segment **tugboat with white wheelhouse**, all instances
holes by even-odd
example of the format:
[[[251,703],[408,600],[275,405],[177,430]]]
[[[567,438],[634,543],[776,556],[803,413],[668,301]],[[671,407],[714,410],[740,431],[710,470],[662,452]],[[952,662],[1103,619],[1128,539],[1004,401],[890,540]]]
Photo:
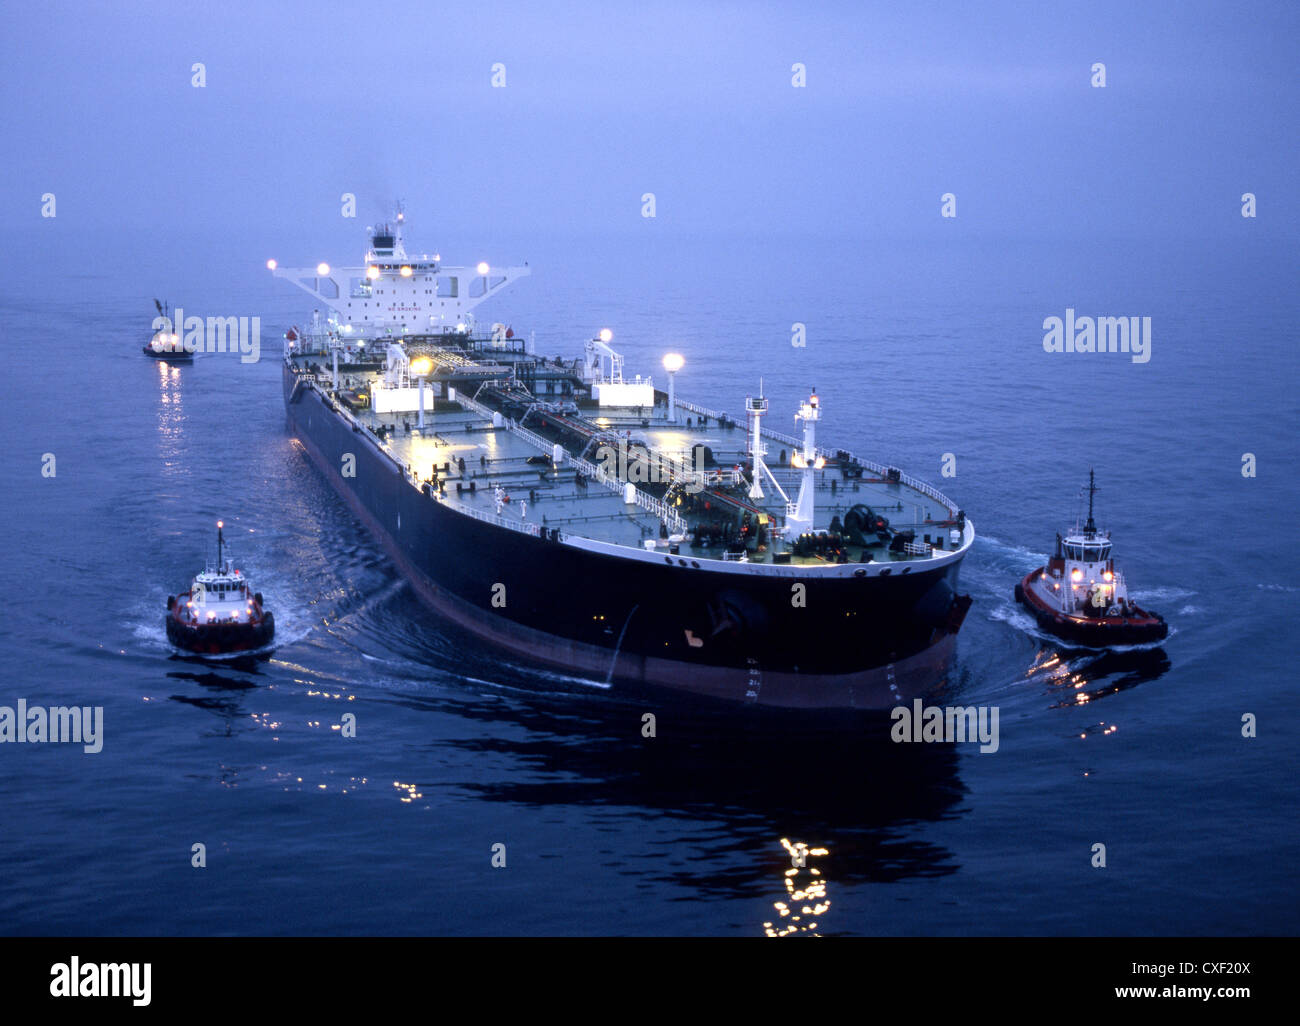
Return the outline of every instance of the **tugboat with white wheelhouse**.
[[[193,352],[186,349],[172,320],[168,304],[161,303],[155,298],[155,303],[159,316],[154,322],[155,328],[150,340],[143,348],[143,353],[152,358],[173,363],[193,363]]]
[[[1082,528],[1077,527],[1063,539],[1058,533],[1055,553],[1046,566],[1035,569],[1015,586],[1015,598],[1034,615],[1040,628],[1067,641],[1093,648],[1150,643],[1166,638],[1169,628],[1162,616],[1145,610],[1129,599],[1125,577],[1115,569],[1109,532],[1097,531],[1093,514],[1095,476],[1090,470],[1088,519]]]
[[[264,609],[262,593],[253,592],[250,583],[240,570],[234,568],[225,553],[222,522],[218,521],[218,553],[216,562],[194,577],[189,592],[168,598],[165,622],[168,639],[177,647],[201,654],[224,654],[254,650],[267,645],[274,637],[274,618],[272,612]]]

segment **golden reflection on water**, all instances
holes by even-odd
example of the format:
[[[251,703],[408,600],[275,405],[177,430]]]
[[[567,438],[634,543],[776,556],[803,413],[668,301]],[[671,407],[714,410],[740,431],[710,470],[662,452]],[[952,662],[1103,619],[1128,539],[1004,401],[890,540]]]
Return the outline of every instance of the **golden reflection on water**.
[[[165,361],[157,361],[160,390],[158,412],[158,426],[164,460],[169,460],[179,456],[179,447],[184,419],[183,396],[181,385],[180,368],[170,365]]]
[[[831,904],[827,894],[828,882],[820,869],[812,865],[812,859],[826,856],[830,853],[826,847],[809,848],[805,842],[792,842],[786,838],[781,838],[780,843],[789,857],[791,865],[782,873],[786,899],[773,902],[777,917],[763,924],[766,937],[782,937],[800,933],[808,933],[819,937],[818,926]]]
[[[1026,671],[1026,677],[1032,678],[1036,675],[1045,674],[1054,683],[1058,682],[1061,677],[1070,675],[1068,665],[1064,664],[1060,653],[1043,649],[1036,654],[1034,662]]]
[[[411,803],[417,799],[425,797],[418,789],[416,784],[397,781],[393,781],[393,787],[403,794],[399,799],[402,803],[407,804]]]
[[[1168,669],[1168,658],[1162,650],[1064,652],[1044,648],[1038,652],[1033,662],[1025,671],[1025,679],[1045,684],[1047,694],[1055,699],[1051,708],[1078,708],[1095,704],[1099,700],[1160,676]],[[1117,723],[1103,719],[1076,730],[1078,739],[1085,740],[1091,737],[1107,737],[1118,733]]]

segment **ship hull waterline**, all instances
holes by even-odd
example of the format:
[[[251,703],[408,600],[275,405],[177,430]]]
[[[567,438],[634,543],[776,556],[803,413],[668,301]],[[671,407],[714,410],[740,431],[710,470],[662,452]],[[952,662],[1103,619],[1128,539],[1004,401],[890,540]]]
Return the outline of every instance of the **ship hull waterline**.
[[[702,575],[587,551],[476,520],[415,489],[375,443],[336,415],[311,387],[294,392],[295,376],[286,365],[283,384],[288,428],[321,473],[384,548],[422,601],[443,619],[518,657],[604,684],[684,691],[702,697],[759,706],[817,709],[888,709],[931,692],[952,666],[956,636],[970,599],[956,599],[958,559],[909,577],[823,580],[808,574],[806,604],[796,607],[789,601],[789,579],[727,581],[725,574]],[[905,612],[915,606],[928,610],[924,619]],[[344,462],[350,462],[354,476],[342,477]]]
[[[1049,607],[1035,590],[1034,582],[1047,573],[1048,568],[1044,566],[1031,571],[1014,589],[1015,600],[1030,612],[1041,629],[1067,642],[1089,648],[1105,649],[1114,646],[1151,644],[1165,639],[1168,634],[1168,625],[1161,617],[1143,610],[1132,616],[1091,618],[1067,615]]]
[[[260,623],[196,625],[188,625],[179,622],[170,612],[165,619],[165,628],[169,641],[178,648],[200,655],[223,655],[255,651],[269,645],[274,637],[274,620],[269,611]]]

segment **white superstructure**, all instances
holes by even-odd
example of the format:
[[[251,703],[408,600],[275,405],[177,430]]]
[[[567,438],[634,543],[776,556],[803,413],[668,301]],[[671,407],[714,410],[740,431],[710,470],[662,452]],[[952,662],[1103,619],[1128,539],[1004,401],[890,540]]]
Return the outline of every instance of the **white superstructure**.
[[[360,266],[333,267],[323,262],[314,267],[297,268],[281,267],[272,259],[267,265],[274,275],[290,281],[328,307],[340,331],[350,339],[367,340],[388,336],[464,333],[472,329],[474,308],[518,278],[530,274],[527,266],[496,268],[483,261],[473,266],[450,266],[442,264],[440,254],[407,254],[403,239],[404,215],[400,210],[392,222],[369,228],[370,245]]]
[[[255,595],[248,580],[240,569],[235,569],[224,551],[223,522],[218,521],[218,559],[193,578],[190,593],[182,596],[183,606],[179,612],[178,620],[198,625],[208,625],[228,623],[247,623],[262,619],[260,612],[255,606]]]
[[[815,518],[816,471],[825,467],[825,460],[816,447],[816,423],[821,417],[819,400],[814,391],[808,400],[802,404],[795,419],[804,423],[803,448],[792,453],[791,464],[802,471],[800,489],[796,501],[788,506],[786,519],[787,529],[792,535],[812,530]]]
[[[1104,616],[1119,616],[1130,605],[1127,585],[1122,574],[1115,569],[1110,534],[1096,529],[1093,513],[1093,499],[1096,489],[1094,475],[1090,471],[1088,519],[1084,525],[1077,525],[1063,538],[1058,534],[1056,552],[1036,581],[1031,583],[1044,603],[1052,609],[1065,615]]]

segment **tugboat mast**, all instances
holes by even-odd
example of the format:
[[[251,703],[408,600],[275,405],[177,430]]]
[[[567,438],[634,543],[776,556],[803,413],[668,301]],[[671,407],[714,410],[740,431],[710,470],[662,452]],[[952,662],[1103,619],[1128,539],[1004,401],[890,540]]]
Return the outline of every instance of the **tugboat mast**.
[[[218,520],[218,554],[217,569],[218,573],[224,572],[223,553],[223,522]]]
[[[1091,537],[1095,535],[1096,531],[1093,514],[1093,509],[1094,495],[1096,490],[1094,470],[1090,467],[1089,500],[1089,505],[1088,518],[1085,527],[1086,536]]]

